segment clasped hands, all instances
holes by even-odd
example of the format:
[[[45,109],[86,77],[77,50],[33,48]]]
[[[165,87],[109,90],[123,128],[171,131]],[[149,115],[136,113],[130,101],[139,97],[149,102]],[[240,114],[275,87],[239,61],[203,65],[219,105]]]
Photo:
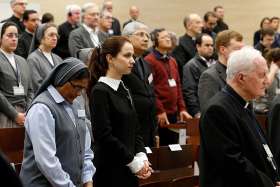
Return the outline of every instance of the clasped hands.
[[[153,169],[150,167],[151,165],[149,161],[146,160],[142,162],[144,162],[144,165],[141,170],[138,171],[135,175],[140,179],[146,179],[151,176],[152,172],[153,174]]]

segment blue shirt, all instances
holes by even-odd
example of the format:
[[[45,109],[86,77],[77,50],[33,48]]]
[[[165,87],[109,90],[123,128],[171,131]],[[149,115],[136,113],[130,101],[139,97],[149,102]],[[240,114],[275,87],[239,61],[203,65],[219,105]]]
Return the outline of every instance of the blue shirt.
[[[73,187],[75,186],[71,180],[69,174],[62,169],[60,162],[56,154],[55,127],[55,120],[50,110],[46,105],[39,103],[32,105],[29,111],[26,118],[25,125],[26,131],[28,134],[32,143],[36,164],[37,162],[38,167],[42,173],[53,186],[60,187]],[[92,151],[90,147],[91,143],[91,140],[88,128],[86,128],[85,148],[84,163],[82,178],[83,183],[90,182],[96,170],[92,162],[94,156]],[[75,124],[75,118],[71,106],[60,94],[53,86],[49,86],[47,90],[48,90],[51,96],[52,96],[56,103],[62,103],[65,109],[72,120]]]

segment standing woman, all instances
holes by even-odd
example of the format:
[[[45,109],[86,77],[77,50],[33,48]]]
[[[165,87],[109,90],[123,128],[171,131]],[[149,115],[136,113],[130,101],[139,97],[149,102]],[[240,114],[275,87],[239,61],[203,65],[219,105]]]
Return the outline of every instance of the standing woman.
[[[29,68],[27,64],[25,59],[19,56],[14,54],[15,49],[16,51],[18,40],[18,30],[16,25],[12,22],[6,22],[0,26],[0,85],[0,128],[5,128],[18,127],[18,125],[23,126],[25,119],[25,111],[30,103],[31,103],[33,90],[32,89],[31,80]]]
[[[33,38],[32,43],[30,49],[30,53],[32,53],[28,56],[27,61],[30,67],[32,74],[32,83],[34,92],[35,94],[44,79],[51,71],[56,65],[60,64],[63,60],[58,56],[51,51],[56,47],[58,39],[58,32],[55,24],[50,23],[46,23],[48,24],[43,24],[38,27]]]
[[[148,178],[151,174],[152,170],[149,166],[142,139],[140,135],[140,128],[133,102],[130,95],[129,91],[121,80],[122,76],[131,72],[134,63],[133,56],[134,53],[133,46],[126,37],[115,36],[105,40],[101,47],[97,47],[92,54],[89,67],[90,73],[90,83],[88,91],[90,102],[90,108],[93,127],[93,131],[95,155],[95,165],[97,170],[95,177],[96,187],[111,187],[115,186],[138,187],[138,178]]]

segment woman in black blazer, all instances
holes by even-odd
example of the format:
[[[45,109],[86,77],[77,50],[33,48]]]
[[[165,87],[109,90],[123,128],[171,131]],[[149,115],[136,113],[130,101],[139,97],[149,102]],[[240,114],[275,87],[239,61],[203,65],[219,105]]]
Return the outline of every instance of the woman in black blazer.
[[[90,85],[88,91],[90,102],[91,119],[93,127],[95,157],[94,162],[97,170],[94,179],[96,187],[104,186],[109,187],[113,186],[138,187],[138,178],[148,178],[151,174],[152,170],[149,164],[145,151],[142,139],[140,135],[140,128],[133,102],[130,95],[129,91],[121,80],[122,76],[131,72],[134,63],[133,56],[134,51],[132,45],[128,39],[124,37],[117,36],[107,39],[101,46],[94,49],[90,62],[89,68],[91,75]]]

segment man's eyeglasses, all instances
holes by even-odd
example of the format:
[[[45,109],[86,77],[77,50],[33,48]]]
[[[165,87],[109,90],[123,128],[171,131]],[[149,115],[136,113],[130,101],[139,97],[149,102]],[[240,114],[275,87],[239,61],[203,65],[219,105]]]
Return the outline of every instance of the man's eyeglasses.
[[[78,92],[79,92],[86,89],[86,87],[79,85],[73,84],[70,80],[69,82],[74,89]]]
[[[144,32],[136,32],[132,34],[142,38],[143,37],[148,37],[146,38],[150,39],[150,35],[148,33]]]

